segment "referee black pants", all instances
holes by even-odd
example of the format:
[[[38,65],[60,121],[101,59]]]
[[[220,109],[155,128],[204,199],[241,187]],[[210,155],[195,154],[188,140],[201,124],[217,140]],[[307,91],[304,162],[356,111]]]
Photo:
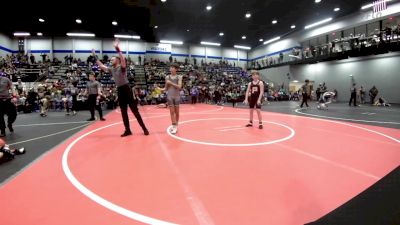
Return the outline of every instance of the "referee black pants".
[[[128,114],[128,105],[131,110],[137,120],[137,121],[143,130],[144,131],[148,130],[147,129],[143,121],[138,109],[138,99],[134,98],[132,90],[129,86],[130,85],[126,84],[117,88],[118,94],[118,100],[124,125],[125,127],[125,131],[131,131],[130,126]]]
[[[354,100],[354,106],[357,106],[356,101],[356,97],[357,97],[356,93],[352,92],[351,95],[351,97],[349,101],[349,106],[351,106],[351,104]]]
[[[305,93],[302,94],[303,98],[302,96],[302,102],[300,107],[302,108],[304,104],[305,103],[307,107],[309,107],[308,102],[308,95]]]
[[[94,119],[95,117],[95,110],[96,108],[99,114],[100,118],[103,118],[103,114],[102,109],[100,104],[101,103],[97,104],[97,94],[91,94],[90,96],[89,94],[88,101],[89,108],[91,115],[91,119]]]
[[[7,122],[8,126],[12,125],[15,121],[17,116],[17,111],[16,107],[11,101],[11,99],[0,99],[0,129],[1,133],[5,133],[6,124],[5,123],[4,116],[7,115]]]

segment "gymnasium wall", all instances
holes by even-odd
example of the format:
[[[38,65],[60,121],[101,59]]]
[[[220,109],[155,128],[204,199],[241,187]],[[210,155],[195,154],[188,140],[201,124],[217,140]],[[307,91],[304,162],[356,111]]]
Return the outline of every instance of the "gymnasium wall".
[[[5,55],[13,53],[13,51],[15,51],[17,47],[16,41],[13,40],[6,36],[2,34],[0,34],[0,56],[7,56]]]
[[[120,46],[123,53],[137,63],[139,55],[144,61],[144,57],[148,58],[159,59],[163,61],[167,61],[171,55],[179,61],[183,62],[187,58],[193,63],[193,58],[197,58],[197,63],[200,64],[202,59],[205,62],[212,62],[217,63],[221,60],[224,59],[231,63],[242,67],[246,67],[247,61],[247,51],[243,50],[239,50],[232,48],[227,48],[197,45],[173,45],[152,43],[148,43],[137,40],[130,40],[120,39]],[[31,37],[26,39],[25,46],[26,51],[35,55],[37,61],[41,59],[40,55],[45,52],[51,59],[55,57],[62,61],[66,55],[71,55],[82,60],[86,60],[94,47],[100,56],[105,55],[111,56],[116,54],[113,44],[114,39],[80,38],[49,38]],[[18,47],[17,42],[1,34],[0,39],[0,45],[8,49],[2,50],[0,47],[0,54],[7,54],[7,50],[16,51]]]
[[[400,103],[400,75],[399,71],[400,59],[400,53],[391,53],[387,54],[365,57],[351,58],[351,59],[313,64],[288,66],[266,69],[261,71],[263,78],[267,78],[275,83],[280,84],[285,80],[285,85],[289,84],[286,74],[290,73],[291,81],[296,80],[302,82],[306,79],[314,81],[316,85],[325,81],[329,90],[337,89],[339,101],[348,101],[350,97],[350,88],[352,83],[355,82],[358,88],[362,85],[368,90],[374,85],[378,88],[379,94],[392,103]]]
[[[274,88],[277,88],[279,84],[280,85],[284,84],[287,88],[289,84],[289,80],[287,74],[289,73],[290,75],[290,68],[287,64],[287,66],[277,67],[270,68],[268,69],[260,70],[261,79],[265,82],[273,83],[274,84]]]

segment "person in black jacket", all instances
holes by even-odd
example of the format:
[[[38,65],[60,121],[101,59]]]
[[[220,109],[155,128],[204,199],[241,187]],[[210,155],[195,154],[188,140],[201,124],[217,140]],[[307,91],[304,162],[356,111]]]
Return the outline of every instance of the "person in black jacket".
[[[354,100],[354,106],[357,106],[356,100],[357,98],[357,90],[356,85],[354,82],[353,85],[350,90],[351,92],[351,97],[349,102],[349,106],[351,106],[351,104]]]

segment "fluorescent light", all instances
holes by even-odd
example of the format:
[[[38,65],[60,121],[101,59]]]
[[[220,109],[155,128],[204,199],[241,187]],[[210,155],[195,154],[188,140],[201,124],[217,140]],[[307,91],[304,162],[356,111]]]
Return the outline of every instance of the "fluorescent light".
[[[277,20],[273,20],[272,23],[272,24],[276,24],[278,21]]]
[[[45,20],[41,18],[39,18],[39,22],[43,22],[41,23],[45,22]]]
[[[82,22],[82,20],[80,19],[76,19],[76,23],[81,24]]]
[[[14,36],[30,36],[30,33],[26,32],[16,32],[15,31]]]
[[[336,12],[340,11],[340,9],[341,8],[337,7],[335,8],[334,9],[335,13]]]
[[[263,39],[259,39],[259,42],[263,42],[264,40]]]
[[[292,24],[291,29],[295,29],[296,27],[297,26],[293,25]]]
[[[369,4],[368,4],[361,7],[362,10],[367,9],[373,7],[373,3]],[[389,2],[393,0],[385,0],[385,2]]]
[[[160,43],[168,44],[181,45],[184,43],[181,41],[176,41],[164,40],[160,40]]]
[[[242,36],[242,39],[245,40],[246,38],[246,36]]]
[[[276,37],[274,38],[264,42],[263,44],[268,44],[272,42],[276,41],[280,39],[280,37]]]
[[[251,47],[246,46],[234,45],[234,48],[243,49],[247,50],[251,50]]]
[[[37,36],[43,36],[43,33],[39,32],[38,31]]]
[[[218,46],[222,45],[220,43],[206,42],[202,41],[201,44],[204,45]]]
[[[225,33],[221,32],[220,31],[219,36],[224,36],[224,34]]]
[[[115,34],[114,36],[115,38],[119,38],[134,39],[140,39],[140,36],[135,36],[127,35]]]
[[[318,22],[305,26],[305,29],[307,29],[320,25],[331,21],[332,19],[333,18],[329,18],[322,20]]]
[[[298,80],[294,80],[291,82],[298,83],[300,82]]]
[[[247,18],[250,18],[251,16],[251,12],[250,14],[249,12],[245,14],[246,19]]]
[[[361,7],[362,10],[367,9],[373,7],[373,4],[371,3],[372,4],[368,4]]]
[[[315,3],[320,3],[322,1],[320,0],[315,0]]]
[[[91,33],[67,33],[67,36],[71,36],[82,37],[95,37],[95,34]]]
[[[117,21],[112,21],[112,25],[117,26],[118,25]]]
[[[207,11],[210,11],[212,8],[213,7],[209,5],[206,7]]]

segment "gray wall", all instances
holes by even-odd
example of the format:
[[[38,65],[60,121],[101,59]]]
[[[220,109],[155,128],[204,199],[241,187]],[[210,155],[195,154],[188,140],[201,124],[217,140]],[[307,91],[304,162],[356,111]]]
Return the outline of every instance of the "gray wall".
[[[15,42],[8,37],[2,34],[0,34],[0,56],[4,56],[12,54],[13,53],[9,51],[16,50],[15,47],[16,45],[17,47],[17,42]]]
[[[284,86],[288,88],[289,82],[287,75],[289,72],[290,74],[290,67],[288,66],[283,66],[281,67],[277,67],[261,70],[260,71],[261,79],[267,82],[272,82],[274,85],[274,89],[278,87],[277,86],[282,84],[283,83],[286,85]]]
[[[329,90],[337,89],[338,91],[339,101],[348,101],[350,97],[350,89],[352,81],[352,74],[358,88],[362,85],[366,88],[367,92],[374,85],[379,89],[379,96],[384,96],[390,103],[400,103],[400,53],[390,53],[376,56],[354,58],[350,59],[332,62],[326,62],[315,64],[290,66],[290,72],[292,79],[302,81],[306,79],[315,81],[315,84],[326,82],[327,86]],[[266,74],[274,72],[266,71]]]

